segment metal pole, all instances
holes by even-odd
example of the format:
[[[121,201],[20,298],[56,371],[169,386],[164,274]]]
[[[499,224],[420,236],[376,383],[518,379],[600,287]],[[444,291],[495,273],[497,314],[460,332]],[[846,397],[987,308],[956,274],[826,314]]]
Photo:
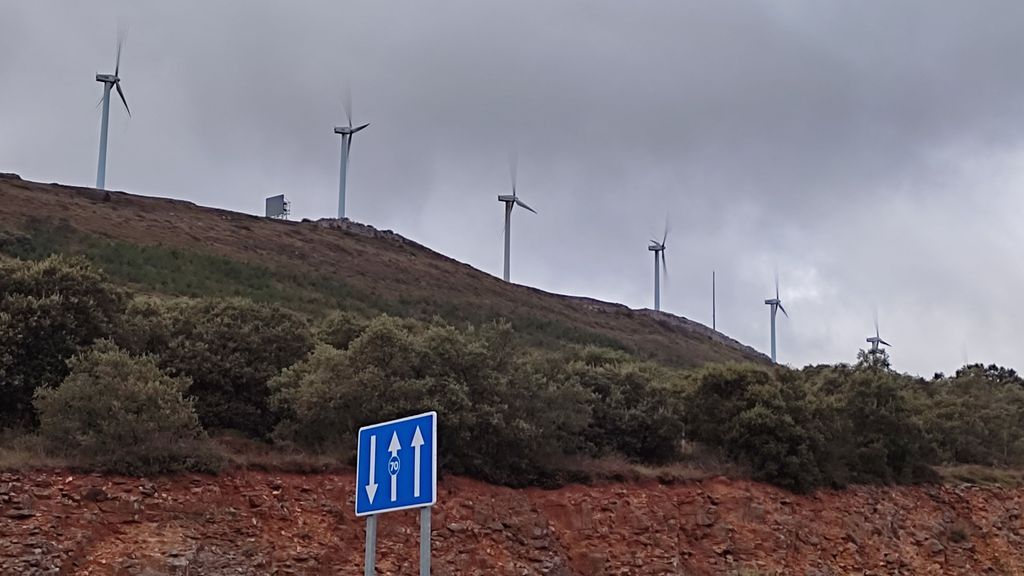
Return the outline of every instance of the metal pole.
[[[430,556],[431,544],[431,507],[427,506],[420,509],[420,576],[430,576],[430,566],[431,560]]]
[[[96,186],[97,189],[105,189],[105,171],[107,151],[109,112],[110,95],[112,84],[108,82],[104,82],[104,93],[102,107],[102,114],[99,153]]]
[[[339,185],[338,218],[345,218],[346,212],[346,189],[347,169],[350,134],[342,134],[340,166]]]
[[[364,576],[375,576],[375,560],[376,538],[377,514],[367,516],[366,527],[366,546],[364,562]]]
[[[716,274],[713,269],[713,331],[717,331],[716,318]]]
[[[771,308],[771,359],[773,363],[776,363],[776,317],[777,305],[772,303]]]
[[[658,264],[659,264],[658,259],[659,253],[656,249],[654,252],[654,261],[655,285],[655,303],[654,307],[656,311],[660,311],[660,272]]]
[[[503,277],[506,282],[508,282],[510,278],[510,225],[510,217],[513,206],[513,202],[505,202],[505,224],[504,247],[504,268]]]

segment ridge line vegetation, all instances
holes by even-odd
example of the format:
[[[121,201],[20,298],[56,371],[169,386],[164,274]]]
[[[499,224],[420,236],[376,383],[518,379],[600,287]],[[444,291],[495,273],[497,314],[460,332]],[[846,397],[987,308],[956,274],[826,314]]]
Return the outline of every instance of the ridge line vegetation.
[[[647,467],[678,464],[698,450],[720,455],[755,478],[798,491],[857,483],[909,483],[935,480],[935,467],[1019,467],[1024,465],[1024,381],[1010,368],[974,365],[928,380],[892,372],[885,355],[862,354],[855,365],[811,366],[799,370],[732,363],[685,370],[645,361],[627,352],[589,343],[539,347],[507,320],[457,323],[438,317],[424,319],[355,307],[314,315],[232,294],[201,298],[138,293],[113,283],[111,276],[84,257],[44,256],[45,242],[6,238],[0,249],[36,260],[0,256],[0,422],[3,437],[88,468],[143,474],[189,470],[215,470],[224,462],[209,438],[229,432],[283,453],[304,452],[349,463],[356,430],[363,424],[426,410],[439,411],[442,470],[511,486],[548,485],[588,478],[586,462],[626,461]]]

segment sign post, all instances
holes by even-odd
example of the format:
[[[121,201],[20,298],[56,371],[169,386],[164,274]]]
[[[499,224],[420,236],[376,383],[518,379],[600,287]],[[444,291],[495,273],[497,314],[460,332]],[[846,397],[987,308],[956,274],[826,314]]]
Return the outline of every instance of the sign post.
[[[363,427],[359,430],[358,445],[355,510],[356,517],[367,516],[365,562],[364,576],[374,576],[376,539],[377,514],[414,508],[420,508],[420,576],[430,576],[430,508],[436,501],[437,435],[436,430],[437,412],[428,413]]]

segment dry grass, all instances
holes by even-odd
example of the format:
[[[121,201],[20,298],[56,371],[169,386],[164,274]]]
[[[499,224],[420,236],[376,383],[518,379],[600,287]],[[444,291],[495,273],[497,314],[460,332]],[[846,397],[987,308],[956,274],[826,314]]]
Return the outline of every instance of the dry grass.
[[[999,468],[975,465],[959,465],[936,468],[944,483],[965,483],[979,485],[997,486],[1003,488],[1016,488],[1024,486],[1024,470]]]
[[[21,471],[43,469],[66,468],[73,467],[74,463],[65,458],[54,457],[46,453],[43,441],[35,434],[20,434],[15,432],[5,431],[0,436],[0,471]]]
[[[273,472],[300,473],[344,472],[353,470],[351,462],[351,451],[330,455],[310,453],[290,445],[270,444],[249,439],[234,435],[221,435],[212,439],[216,449],[223,459],[227,469],[244,470],[255,470]]]
[[[663,484],[674,484],[698,481],[720,476],[726,476],[732,478],[745,478],[750,475],[736,464],[729,462],[719,453],[698,445],[690,443],[683,447],[682,459],[677,462],[661,466],[653,466],[634,463],[620,456],[610,456],[596,459],[584,458],[567,460],[559,469],[567,480],[586,483],[625,482],[649,482],[653,481]]]

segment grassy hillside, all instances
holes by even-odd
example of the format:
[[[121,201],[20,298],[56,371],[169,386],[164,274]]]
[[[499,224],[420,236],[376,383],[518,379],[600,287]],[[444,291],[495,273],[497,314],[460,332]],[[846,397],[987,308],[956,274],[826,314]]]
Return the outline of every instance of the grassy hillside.
[[[333,308],[425,318],[437,315],[454,322],[478,322],[505,317],[534,345],[549,346],[561,343],[593,343],[620,349],[670,366],[687,367],[722,361],[768,361],[763,355],[704,326],[680,317],[582,298],[563,296],[505,282],[392,233],[347,221],[285,222],[199,206],[186,202],[26,181],[12,175],[0,176],[0,253],[23,258],[40,258],[52,253],[82,254],[99,266],[115,281],[140,292],[165,295],[244,296],[260,302],[273,302],[306,314],[319,315]]]

